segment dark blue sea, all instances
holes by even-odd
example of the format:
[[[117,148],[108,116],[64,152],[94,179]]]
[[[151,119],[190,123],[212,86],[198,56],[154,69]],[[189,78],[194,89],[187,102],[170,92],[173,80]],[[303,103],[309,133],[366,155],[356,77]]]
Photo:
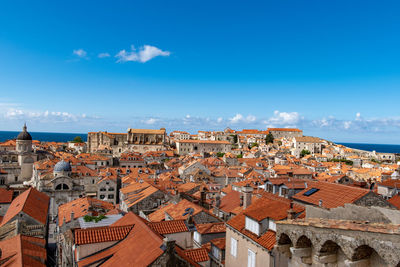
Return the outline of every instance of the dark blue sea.
[[[369,151],[374,151],[384,153],[400,153],[400,145],[384,144],[374,144],[356,143],[336,143],[355,149],[357,149]]]
[[[46,141],[61,142],[65,142],[72,141],[76,136],[80,136],[85,142],[87,139],[87,134],[77,133],[62,133],[42,132],[29,132],[31,135],[33,140]],[[3,142],[10,139],[14,139],[18,136],[19,132],[15,131],[0,131],[0,142]]]

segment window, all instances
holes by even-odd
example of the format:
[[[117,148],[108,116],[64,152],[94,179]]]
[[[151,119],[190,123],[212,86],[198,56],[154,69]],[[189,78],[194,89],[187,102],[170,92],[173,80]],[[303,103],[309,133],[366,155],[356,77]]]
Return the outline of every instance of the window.
[[[212,254],[215,258],[219,259],[219,255],[220,253],[219,249],[215,246],[212,246]]]
[[[254,220],[249,218],[250,217],[246,217],[245,220],[245,229],[252,232],[257,235],[259,235],[259,226],[258,222]]]
[[[100,195],[100,199],[104,199],[105,197],[105,195]]]
[[[201,244],[201,236],[196,230],[194,233],[194,239],[197,243]]]
[[[318,191],[320,190],[317,188],[311,188],[311,189],[307,191],[302,195],[307,196],[309,196],[313,194]]]
[[[113,199],[114,197],[114,195],[113,194],[109,194],[108,197],[108,199]]]
[[[107,190],[110,191],[114,191],[114,189],[115,188],[111,187]]]
[[[250,267],[255,267],[255,252],[251,251],[253,250],[248,249],[248,262],[247,266]]]
[[[236,257],[237,255],[237,242],[239,242],[235,239],[231,237],[231,245],[230,252],[233,257]]]
[[[106,191],[106,188],[100,188],[100,191]]]

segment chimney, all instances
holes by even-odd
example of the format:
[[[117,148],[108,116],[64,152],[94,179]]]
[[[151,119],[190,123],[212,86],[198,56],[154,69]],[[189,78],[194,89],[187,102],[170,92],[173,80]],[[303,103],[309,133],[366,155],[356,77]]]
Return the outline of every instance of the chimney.
[[[206,191],[205,193],[204,188],[202,188],[200,192],[200,197],[201,197],[200,201],[200,205],[203,206],[206,202]]]
[[[249,206],[251,205],[251,201],[253,189],[248,183],[247,185],[242,187],[243,201],[243,208],[245,209]]]
[[[293,203],[291,200],[290,205],[290,209],[289,207],[287,218],[291,220],[295,219],[295,213],[296,213],[293,209]]]
[[[216,199],[216,207],[219,208],[220,206],[220,201],[221,203],[220,196],[217,196]]]
[[[70,221],[72,222],[74,219],[74,213],[72,210],[70,216]]]
[[[323,207],[322,204],[323,206],[323,202],[320,198],[319,203],[319,207]]]
[[[243,206],[243,195],[240,195],[240,206]]]

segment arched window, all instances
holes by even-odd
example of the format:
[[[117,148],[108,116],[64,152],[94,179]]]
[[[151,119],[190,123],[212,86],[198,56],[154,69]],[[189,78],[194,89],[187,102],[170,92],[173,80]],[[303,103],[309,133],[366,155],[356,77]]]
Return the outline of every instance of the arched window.
[[[69,186],[63,183],[60,183],[62,184],[58,184],[55,189],[56,190],[69,190]]]

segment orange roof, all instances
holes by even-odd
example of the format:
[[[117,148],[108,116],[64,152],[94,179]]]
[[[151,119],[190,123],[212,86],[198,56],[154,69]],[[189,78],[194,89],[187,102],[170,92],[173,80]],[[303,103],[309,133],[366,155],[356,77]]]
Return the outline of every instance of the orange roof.
[[[204,262],[209,260],[209,258],[207,250],[204,248],[195,248],[197,249],[192,249],[184,250],[185,255],[191,259],[196,262]]]
[[[23,212],[37,221],[43,224],[47,224],[47,220],[50,198],[44,193],[40,192],[34,188],[30,188],[22,193],[13,200],[10,205],[2,221],[0,226],[1,226],[7,223],[17,215],[21,212]]]
[[[185,223],[185,220],[168,220],[170,221],[153,222],[149,222],[148,224],[152,229],[158,233],[163,235],[166,234],[178,233],[183,232],[187,232],[189,231]]]
[[[225,232],[226,230],[225,223],[223,222],[219,222],[217,223],[198,224],[196,226],[197,233],[198,232],[201,234],[220,233]]]
[[[40,238],[21,235],[20,234],[5,240],[0,241],[1,259],[1,266],[16,267],[24,266],[37,267],[44,267],[46,266],[45,262],[47,258],[47,255],[45,247],[46,242],[45,239]]]
[[[226,241],[225,237],[221,237],[223,238],[217,238],[210,241],[212,244],[222,250],[226,249],[225,248]]]
[[[387,201],[390,203],[398,209],[400,210],[400,195],[396,195],[394,196]]]
[[[138,203],[144,199],[155,193],[160,190],[146,182],[134,182],[129,185],[121,189],[120,192],[124,195],[124,199],[123,201],[128,205],[126,206],[130,207]]]
[[[8,190],[4,188],[0,188],[0,202],[1,204],[10,203],[12,202],[13,193],[14,191],[12,189]]]
[[[133,225],[128,226],[112,226],[98,227],[83,229],[76,229],[74,233],[75,237],[75,244],[78,245],[90,244],[97,243],[115,241],[124,239],[129,233],[133,229]]]
[[[203,208],[185,199],[182,199],[179,203],[175,204],[172,203],[166,206],[160,208],[154,212],[149,215],[148,217],[150,221],[155,222],[165,220],[165,212],[175,220],[182,219],[186,218],[188,216],[183,216],[184,213],[187,208],[193,208],[194,210],[193,215],[197,214],[204,210]]]
[[[88,197],[83,198],[79,198],[59,206],[58,211],[58,215],[59,225],[61,226],[65,219],[65,222],[71,222],[71,215],[72,211],[75,219],[82,217],[90,213],[90,209],[94,207],[97,208],[103,208],[105,211],[114,209],[114,204],[104,201]]]
[[[156,233],[138,216],[132,213],[131,218],[134,225],[127,237],[115,245],[107,249],[102,250],[85,258],[78,262],[78,267],[89,266],[96,263],[101,262],[103,267],[126,266],[144,267],[150,265],[165,252],[161,249],[163,242],[162,236]]]
[[[308,187],[293,196],[293,199],[304,202],[309,204],[318,205],[321,199],[323,207],[328,208],[335,208],[343,205],[347,203],[352,203],[369,193],[369,190],[339,184],[319,181],[317,182],[308,181]],[[316,191],[308,196],[304,194],[313,188],[317,189]]]

